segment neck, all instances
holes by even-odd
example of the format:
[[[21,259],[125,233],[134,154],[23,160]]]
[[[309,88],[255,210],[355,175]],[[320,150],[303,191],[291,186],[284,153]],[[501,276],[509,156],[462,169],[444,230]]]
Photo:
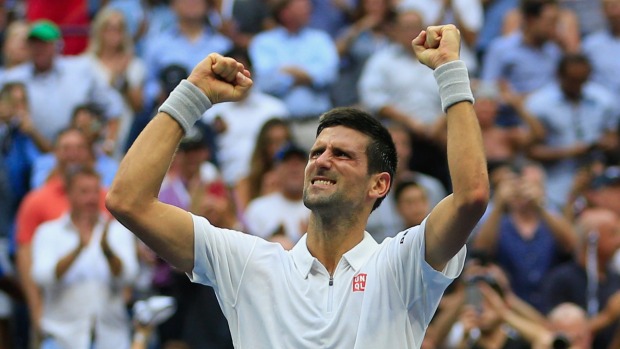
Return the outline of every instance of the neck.
[[[336,214],[330,217],[321,216],[312,211],[309,222],[307,240],[307,246],[311,254],[320,261],[332,276],[343,254],[350,250],[362,241],[364,237],[365,222],[356,222],[351,219],[343,219],[343,217],[353,217],[353,215]]]
[[[97,214],[93,214],[79,211],[80,210],[73,210],[70,215],[72,221],[75,226],[81,229],[85,229],[91,232],[97,223],[99,217]]]
[[[620,37],[620,23],[614,24],[616,23],[612,23],[610,26],[610,30],[612,35],[616,37]]]
[[[179,28],[182,33],[186,36],[192,39],[199,37],[202,33],[204,29],[204,22],[201,20],[194,20],[184,19],[179,21]]]
[[[526,44],[530,46],[537,47],[541,47],[544,43],[544,41],[536,38],[532,33],[528,31],[524,31],[523,34],[523,39]]]
[[[121,46],[110,46],[102,45],[99,53],[99,57],[103,59],[108,58],[110,58],[118,56],[119,54],[123,54],[123,51]]]

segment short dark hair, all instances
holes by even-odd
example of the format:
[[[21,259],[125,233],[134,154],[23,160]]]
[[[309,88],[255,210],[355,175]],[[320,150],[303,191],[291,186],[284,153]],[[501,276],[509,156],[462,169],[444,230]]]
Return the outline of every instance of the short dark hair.
[[[538,18],[542,13],[545,7],[549,5],[557,5],[557,0],[522,0],[520,4],[520,10],[524,18]]]
[[[398,201],[405,190],[411,187],[415,188],[419,188],[426,197],[426,190],[418,182],[413,179],[405,179],[397,182],[394,186],[394,190],[393,194],[394,200],[395,202],[399,202]]]
[[[75,179],[79,176],[82,175],[90,177],[96,177],[99,181],[101,178],[100,174],[91,166],[87,165],[74,165],[76,166],[71,166],[65,170],[63,174],[64,178],[65,191],[68,192],[72,188],[75,183]]]
[[[565,76],[569,66],[575,64],[582,64],[588,66],[591,70],[591,63],[589,59],[586,55],[579,53],[573,53],[571,54],[567,54],[563,56],[560,60],[557,65],[557,72],[558,76]]]
[[[386,128],[375,118],[362,110],[350,107],[339,107],[331,110],[323,114],[320,119],[316,134],[317,138],[323,130],[330,127],[343,126],[360,132],[372,138],[366,149],[368,161],[368,173],[373,174],[383,172],[387,172],[390,176],[391,181],[393,182],[397,164],[396,149],[390,134]],[[376,199],[372,210],[376,209],[386,196]]]

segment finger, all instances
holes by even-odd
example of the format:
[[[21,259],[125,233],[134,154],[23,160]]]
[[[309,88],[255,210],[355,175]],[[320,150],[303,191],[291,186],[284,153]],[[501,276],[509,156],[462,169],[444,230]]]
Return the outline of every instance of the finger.
[[[236,75],[236,85],[244,89],[247,89],[251,87],[253,83],[251,79],[243,73],[239,71]]]
[[[222,57],[213,64],[212,69],[215,74],[222,79],[226,81],[231,82],[235,80],[236,75],[239,71],[243,69],[243,65],[231,58]]]
[[[441,39],[442,31],[442,27],[440,26],[429,26],[426,31],[427,32],[426,37],[426,39],[424,45],[427,48],[438,48]]]
[[[412,40],[412,47],[417,56],[418,55],[421,54],[425,49],[424,44],[426,40],[426,31],[422,30],[418,35],[417,37]]]

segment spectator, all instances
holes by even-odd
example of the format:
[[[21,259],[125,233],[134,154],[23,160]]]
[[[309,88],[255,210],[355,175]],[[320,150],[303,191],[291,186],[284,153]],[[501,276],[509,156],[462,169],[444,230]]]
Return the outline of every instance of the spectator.
[[[490,172],[497,167],[508,164],[515,164],[522,158],[527,147],[544,136],[544,129],[542,124],[531,114],[525,108],[522,98],[511,91],[509,86],[504,82],[499,85],[482,82],[474,88],[474,94],[476,101],[474,108],[480,124],[488,167]],[[511,106],[516,112],[521,121],[518,125],[500,126],[497,122],[502,101]]]
[[[312,14],[310,18],[309,27],[327,32],[331,37],[335,37],[339,33],[349,24],[357,0],[311,0],[312,10]]]
[[[283,100],[291,114],[289,120],[291,129],[299,145],[308,150],[313,143],[320,114],[328,110],[331,106],[329,91],[331,84],[337,79],[338,57],[334,42],[328,34],[322,31],[308,27],[311,13],[311,0],[279,0],[274,2],[273,13],[279,26],[256,36],[249,46],[249,52],[255,74],[253,77],[256,87]]]
[[[217,158],[222,172],[222,176],[228,188],[238,191],[239,181],[248,175],[253,150],[261,127],[271,118],[285,118],[290,114],[281,100],[257,90],[251,90],[247,96],[238,102],[231,102],[216,104],[203,115],[203,121],[209,123],[217,134]],[[240,62],[251,71],[250,59],[244,51],[234,51],[230,56]],[[239,209],[245,209],[245,205]]]
[[[579,18],[575,12],[569,8],[562,7],[562,3],[572,2],[571,0],[567,1],[557,0],[560,7],[558,15],[557,26],[552,39],[562,48],[564,52],[571,53],[578,53],[581,49],[581,34]],[[523,13],[516,8],[506,14],[504,18],[503,35],[509,35],[520,30],[523,25]],[[598,1],[592,1],[592,3],[596,3]]]
[[[336,106],[350,106],[359,104],[357,85],[364,66],[369,57],[376,51],[381,49],[389,44],[388,30],[388,24],[395,13],[390,0],[360,0],[354,12],[353,23],[344,28],[336,38],[336,45],[340,59],[339,77],[332,87],[332,100]]]
[[[589,319],[589,328],[594,337],[593,348],[608,348],[613,336],[618,330],[620,314],[620,275],[610,269],[610,262],[614,255],[620,247],[620,222],[616,214],[608,210],[600,208],[593,208],[583,211],[577,221],[578,231],[581,235],[575,260],[559,266],[552,270],[545,283],[545,294],[548,310],[563,302],[575,303],[588,312]]]
[[[22,21],[13,21],[6,29],[4,36],[4,41],[2,47],[2,69],[10,69],[30,60],[30,54],[27,44],[27,38],[29,30],[28,24]]]
[[[403,180],[397,183],[394,190],[394,198],[399,215],[403,218],[403,228],[415,226],[421,224],[424,219],[430,212],[431,207],[425,190],[421,185],[414,181]]]
[[[145,44],[144,60],[147,70],[147,85],[145,89],[145,103],[154,103],[161,92],[158,82],[158,78],[165,67],[175,64],[183,67],[188,72],[210,53],[214,52],[224,54],[232,49],[232,42],[227,38],[210,27],[206,19],[209,11],[209,6],[207,0],[171,0],[170,5],[176,15],[176,22],[174,26],[156,35],[149,37]]]
[[[33,242],[33,260],[32,277],[42,289],[43,303],[41,326],[45,338],[42,344],[42,348],[87,348],[94,345],[102,349],[128,348],[130,341],[130,326],[125,303],[124,288],[132,283],[137,274],[137,260],[134,236],[116,221],[106,221],[99,204],[101,189],[97,173],[93,169],[81,168],[72,170],[65,181],[70,212],[60,218],[43,224],[37,229]]]
[[[273,193],[258,197],[250,202],[245,213],[245,219],[248,223],[248,231],[252,234],[269,240],[279,229],[283,229],[283,234],[293,245],[305,234],[310,214],[310,210],[306,208],[302,200],[304,183],[304,171],[308,157],[307,152],[294,144],[286,144],[275,154],[275,172],[277,177],[278,189]]]
[[[133,42],[126,26],[125,18],[121,11],[105,8],[98,12],[93,22],[89,43],[87,50],[87,55],[92,60],[93,68],[102,80],[106,82],[123,96],[123,110],[120,117],[117,144],[103,143],[102,148],[108,153],[113,153],[119,159],[124,153],[128,134],[134,119],[134,115],[143,111],[143,92],[146,76],[146,71],[143,61],[135,55]]]
[[[39,155],[35,160],[33,167],[30,183],[32,188],[39,188],[58,170],[63,171],[65,166],[72,166],[72,162],[90,162],[101,176],[102,185],[106,188],[110,186],[118,168],[118,162],[109,156],[100,148],[98,140],[102,138],[102,124],[103,117],[99,109],[92,105],[78,105],[74,111],[69,129],[79,130],[87,143],[79,145],[88,151],[85,153],[77,147],[72,149],[66,149],[66,154],[60,157],[64,159],[68,158],[69,163],[65,164],[59,164],[57,155],[51,153]]]
[[[234,43],[235,47],[246,51],[254,36],[263,31],[272,29],[276,24],[271,15],[270,8],[268,0],[255,0],[253,1],[233,0],[231,1],[222,1],[222,5],[221,14],[223,22],[220,31],[230,38]]]
[[[78,105],[91,102],[101,108],[106,119],[106,140],[110,142],[116,142],[118,119],[122,109],[122,100],[119,94],[98,78],[88,60],[82,57],[68,57],[58,55],[60,32],[56,25],[48,21],[37,21],[31,25],[28,37],[28,46],[31,53],[31,61],[18,66],[6,72],[2,78],[2,83],[17,81],[24,83],[28,92],[29,108],[34,125],[41,134],[50,141],[54,139],[58,132],[69,125],[73,110]]]
[[[54,147],[54,151],[57,165],[46,182],[39,188],[31,191],[25,196],[18,209],[16,219],[16,232],[15,237],[17,245],[16,260],[19,275],[25,294],[30,313],[30,319],[35,332],[39,330],[39,323],[41,311],[41,300],[37,288],[30,275],[32,260],[32,248],[31,244],[34,233],[38,226],[44,222],[58,218],[68,209],[69,205],[63,177],[68,169],[83,166],[88,166],[92,164],[85,136],[77,129],[67,129],[59,134]],[[105,193],[102,192],[100,198],[100,207],[104,209]]]
[[[544,203],[544,171],[536,164],[526,164],[519,172],[508,174],[500,180],[494,193],[492,209],[482,222],[473,242],[473,247],[484,251],[497,260],[497,264],[505,270],[509,278],[513,289],[517,296],[528,302],[540,311],[544,311],[543,282],[551,269],[559,263],[564,255],[569,255],[575,248],[577,238],[569,223],[562,216],[551,211]]]
[[[552,205],[559,209],[562,208],[568,197],[576,171],[597,159],[595,158],[618,148],[618,135],[616,131],[619,124],[620,110],[614,106],[614,98],[608,90],[590,81],[591,65],[584,55],[567,55],[562,58],[557,69],[557,81],[531,95],[526,101],[526,108],[544,124],[545,133],[542,142],[531,147],[528,152],[529,156],[542,163],[548,178],[547,197]]]
[[[476,48],[477,56],[480,62],[484,61],[485,55],[489,46],[494,40],[502,35],[503,21],[507,13],[508,13],[513,9],[518,7],[520,0],[481,0],[483,7],[483,17],[482,26],[478,34]]]
[[[266,121],[261,128],[258,134],[251,158],[249,173],[247,177],[241,179],[236,193],[236,198],[238,209],[245,208],[250,201],[260,196],[274,192],[276,190],[274,168],[274,159],[277,151],[283,147],[287,142],[291,142],[292,138],[290,130],[287,124],[281,119],[275,118]]]
[[[510,35],[496,38],[491,43],[485,55],[481,72],[481,79],[486,82],[498,84],[505,80],[509,85],[510,89],[519,95],[525,96],[553,81],[557,63],[561,57],[563,49],[553,41],[555,37],[559,8],[555,0],[522,0],[520,8],[523,24],[520,31],[515,32]],[[502,106],[501,114],[498,120],[499,124],[508,125],[516,123],[514,111],[507,106]]]
[[[380,118],[401,123],[411,133],[416,156],[412,157],[409,168],[432,176],[440,180],[448,190],[450,183],[445,154],[442,134],[443,114],[432,71],[418,61],[411,49],[411,36],[417,35],[423,28],[424,20],[418,12],[410,10],[398,13],[390,27],[390,34],[394,44],[372,55],[365,66],[358,85],[361,101],[364,106]],[[416,81],[415,85],[410,83]]]
[[[620,1],[616,0],[604,0],[600,1],[594,1],[591,3],[602,3],[602,6],[606,20],[599,23],[606,24],[605,28],[592,34],[584,39],[583,47],[583,51],[588,57],[592,63],[593,70],[592,75],[592,80],[610,89],[615,96],[620,95],[620,79],[617,78],[620,76],[620,62],[612,57],[620,52],[620,44],[618,38],[620,38]],[[616,100],[620,107],[620,102]]]

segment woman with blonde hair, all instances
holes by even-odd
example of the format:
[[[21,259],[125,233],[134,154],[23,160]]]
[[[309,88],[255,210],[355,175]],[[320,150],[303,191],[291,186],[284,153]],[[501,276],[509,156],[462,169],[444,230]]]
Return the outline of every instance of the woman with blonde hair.
[[[127,29],[124,15],[120,11],[109,8],[103,8],[96,16],[92,24],[89,44],[86,53],[92,59],[94,67],[102,79],[106,81],[123,96],[125,106],[121,117],[118,139],[120,144],[102,144],[103,149],[108,153],[114,154],[118,157],[122,156],[125,149],[125,141],[132,123],[134,115],[142,111],[143,107],[142,93],[146,76],[146,69],[142,60],[135,55],[133,41]]]

